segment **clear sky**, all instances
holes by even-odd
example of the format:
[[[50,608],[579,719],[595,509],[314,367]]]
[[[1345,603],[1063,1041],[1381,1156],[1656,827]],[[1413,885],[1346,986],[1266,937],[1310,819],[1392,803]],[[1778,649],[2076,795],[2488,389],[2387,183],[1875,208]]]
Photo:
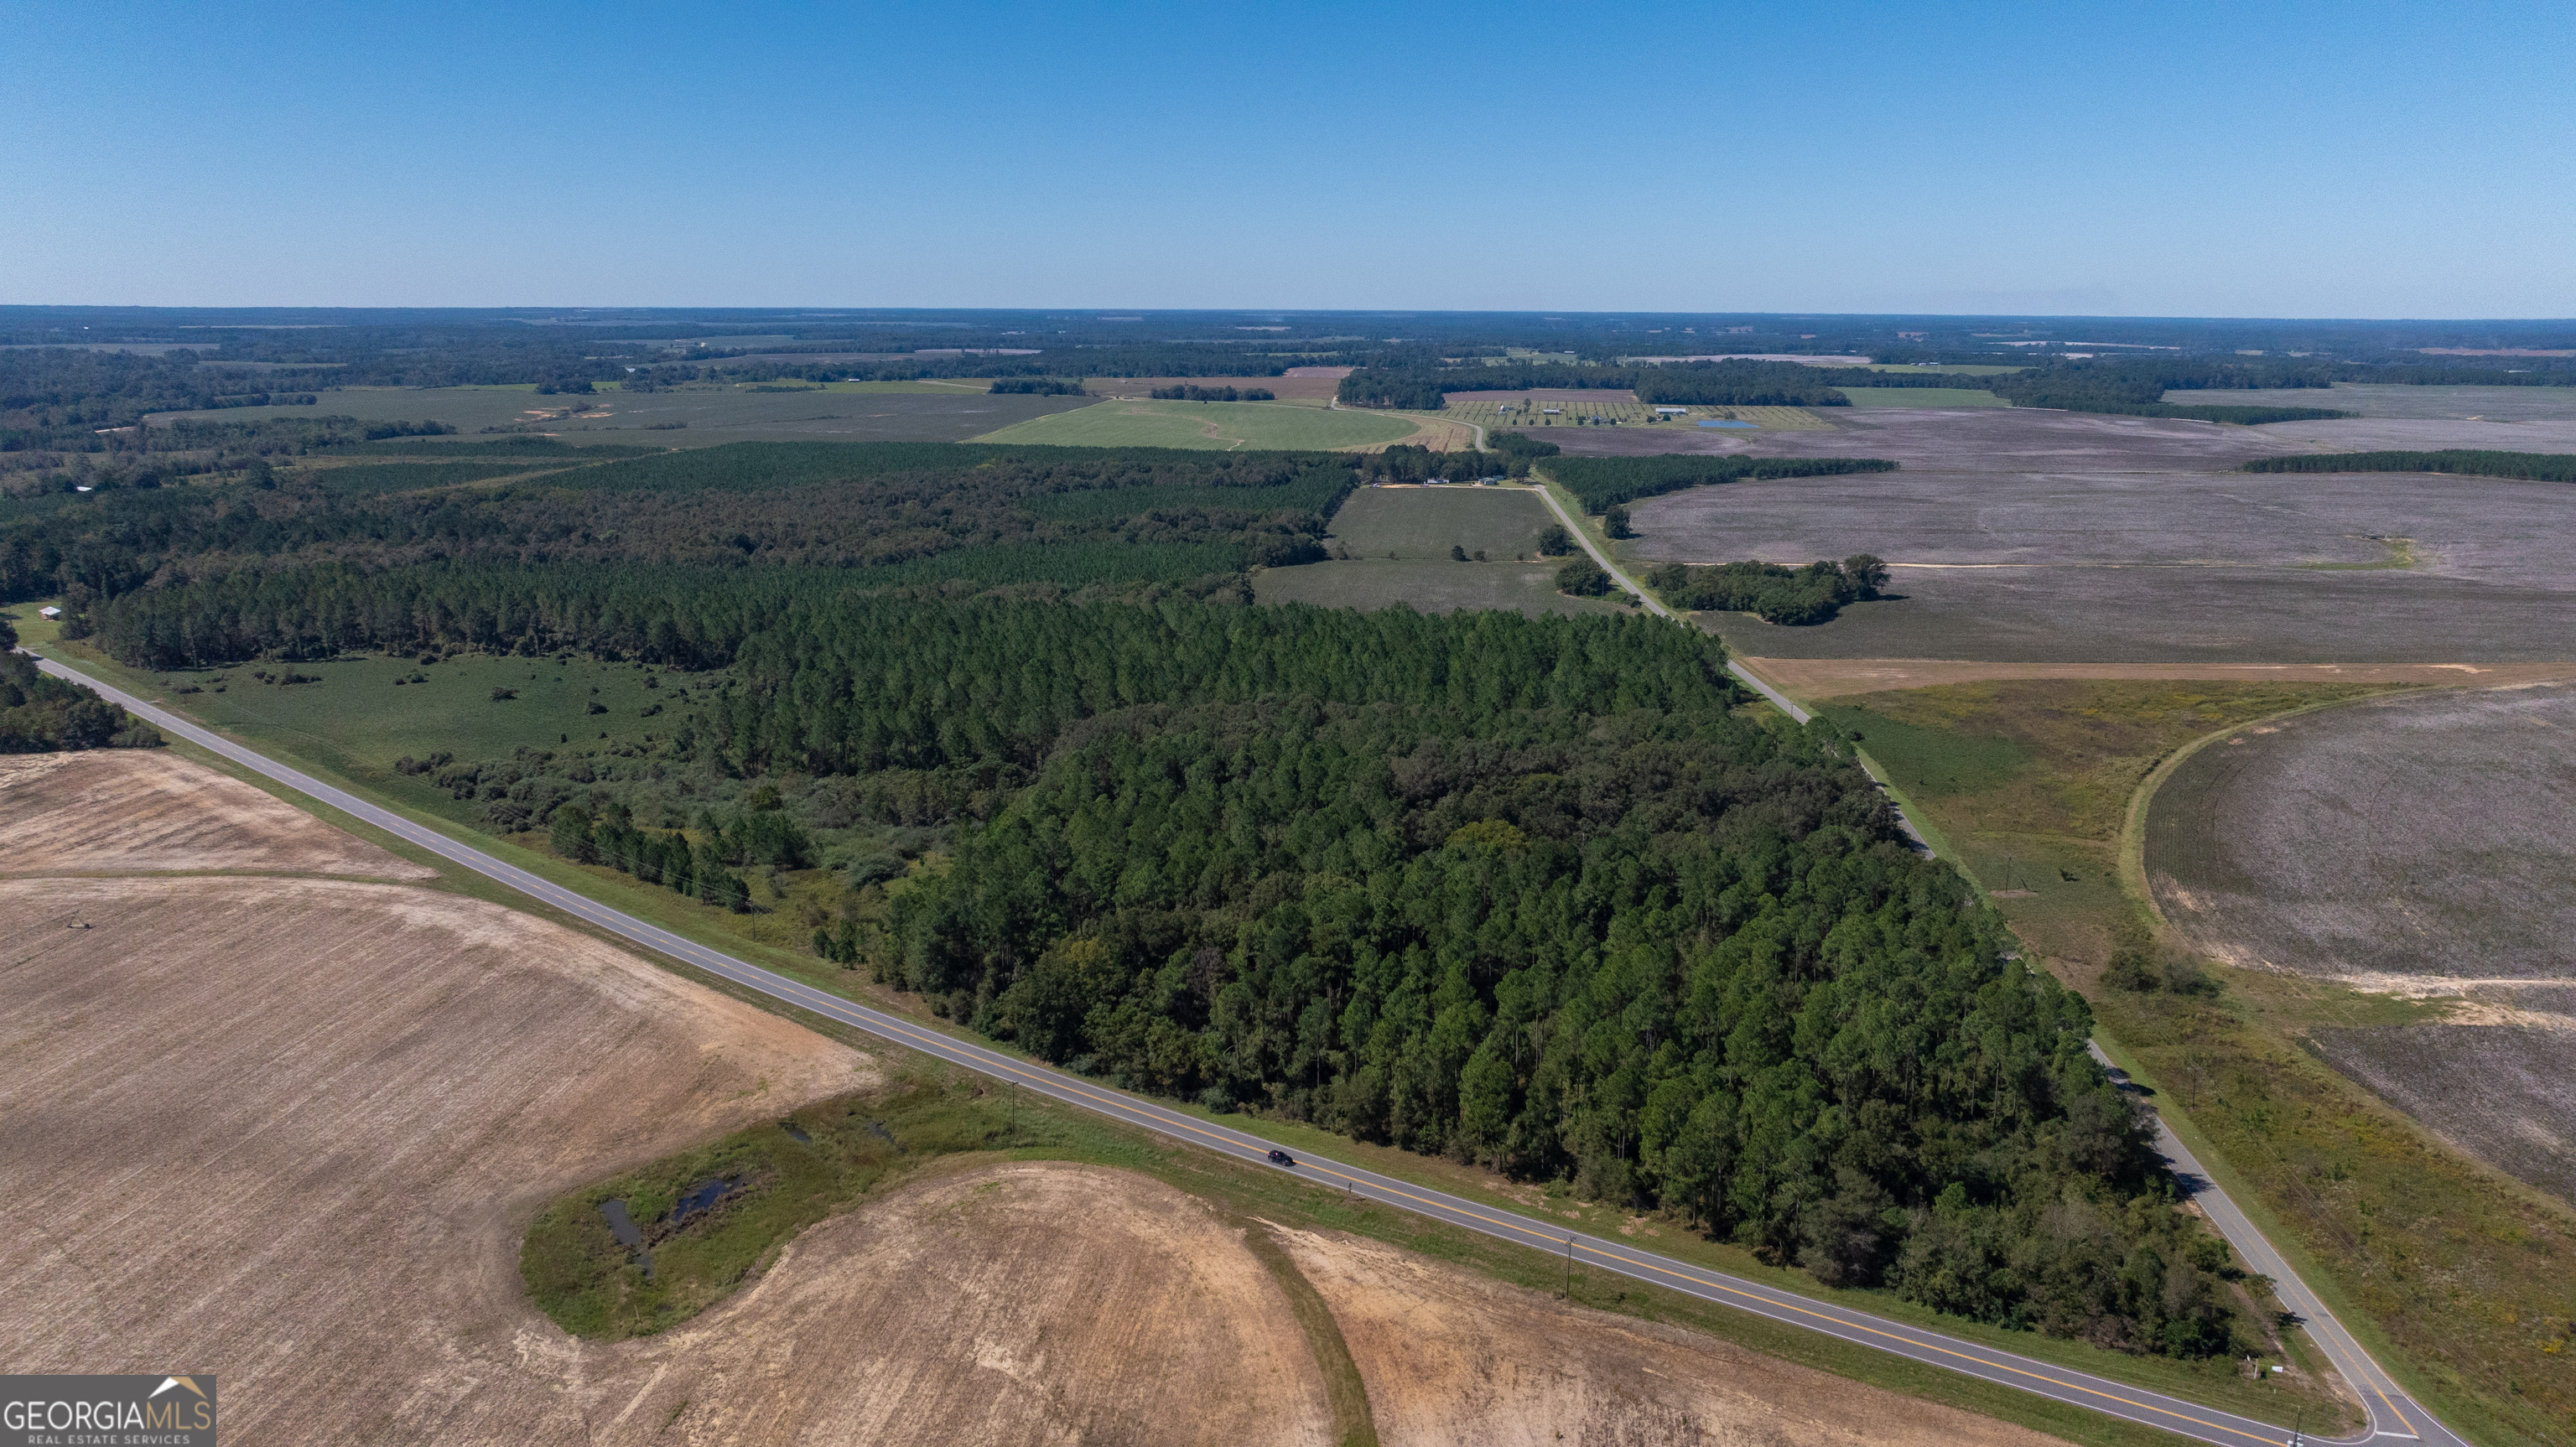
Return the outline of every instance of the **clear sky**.
[[[2576,4],[2333,4],[1183,5],[126,5],[0,4],[0,302],[234,305],[835,305],[1903,311],[2383,317],[2576,317]]]

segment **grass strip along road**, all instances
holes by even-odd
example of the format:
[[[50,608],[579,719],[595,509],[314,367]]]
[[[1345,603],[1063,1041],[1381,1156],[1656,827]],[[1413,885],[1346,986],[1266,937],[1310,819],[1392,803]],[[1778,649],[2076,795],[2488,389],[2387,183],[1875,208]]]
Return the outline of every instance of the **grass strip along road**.
[[[1840,1339],[2221,1447],[2270,1447],[2290,1441],[2290,1431],[2227,1412],[1890,1320],[1576,1232],[1363,1169],[1319,1158],[1298,1161],[1292,1169],[1363,1198],[1416,1212],[1443,1222]],[[367,800],[298,772],[133,695],[44,658],[43,671],[90,687],[151,724],[342,812],[650,950],[799,1008],[965,1068],[1249,1164],[1267,1163],[1273,1142],[923,1027],[748,963],[598,903]],[[2459,1443],[2417,1408],[2403,1420],[2423,1424],[2424,1441]],[[2369,1385],[2394,1395],[2394,1386],[2374,1372]],[[2414,1436],[2383,1429],[2369,1435]]]

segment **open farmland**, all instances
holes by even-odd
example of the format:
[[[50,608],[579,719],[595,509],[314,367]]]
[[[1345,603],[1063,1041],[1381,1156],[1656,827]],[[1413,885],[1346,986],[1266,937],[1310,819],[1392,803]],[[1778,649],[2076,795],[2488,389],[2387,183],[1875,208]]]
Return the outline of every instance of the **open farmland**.
[[[2292,487],[2226,469],[2247,458],[2308,449],[2275,429],[2026,410],[1938,413],[1858,410],[1830,435],[1771,438],[1746,433],[1704,449],[1739,455],[1889,456],[1903,465],[1896,473],[1742,482],[1666,495],[1632,507],[1638,538],[1622,548],[1633,562],[1809,561],[1871,551],[1893,564],[1892,601],[1848,608],[1831,623],[1792,629],[1729,614],[1711,620],[1735,650],[1752,656],[2036,662],[2213,663],[2244,662],[2441,663],[2550,662],[2576,657],[2576,584],[2546,562],[2576,541],[2576,511],[2563,484],[2411,474],[2300,474]],[[1581,452],[1596,453],[1606,432],[1585,432]]]
[[[1539,614],[1622,611],[1615,602],[1560,594],[1552,581],[1561,561],[1538,554],[1540,533],[1554,521],[1536,492],[1522,487],[1389,487],[1359,488],[1336,513],[1325,544],[1336,552],[1334,560],[1260,572],[1255,579],[1256,598],[1263,603],[1299,602],[1371,609],[1402,603],[1428,612],[1491,607]],[[1458,562],[1451,558],[1451,547],[1487,554],[1488,562]]]
[[[1802,701],[1888,690],[1904,690],[1976,682],[2056,680],[2149,680],[2320,685],[2349,683],[2434,685],[2526,683],[2576,678],[2576,662],[2486,665],[2146,663],[2030,663],[1921,659],[1792,659],[1743,656],[1741,662]]]
[[[1922,409],[1997,408],[2011,405],[1992,392],[1980,389],[1950,388],[1845,387],[1840,388],[1853,407]]]
[[[577,1441],[585,1438],[568,1363],[526,1300],[516,1272],[520,1231],[543,1199],[618,1166],[866,1082],[867,1057],[577,933],[495,905],[416,888],[350,881],[198,876],[0,881],[0,1033],[11,1053],[0,1087],[0,1172],[49,1185],[0,1207],[0,1268],[11,1279],[12,1310],[0,1316],[0,1355],[21,1371],[146,1370],[168,1360],[220,1364],[230,1430],[246,1441]]]
[[[610,1443],[802,1441],[933,1444],[954,1442],[1327,1443],[1334,1425],[1323,1379],[1285,1292],[1243,1238],[1203,1202],[1144,1175],[1067,1163],[986,1161],[907,1186],[805,1232],[747,1289],[681,1328],[604,1348],[554,1341],[541,1364],[571,1387]]]
[[[978,442],[1084,446],[1142,446],[1223,450],[1354,450],[1406,440],[1417,430],[1412,420],[1379,414],[1278,403],[1211,403],[1148,400],[1102,402],[1078,412],[1063,412],[1016,423],[971,439]]]
[[[1551,1447],[1558,1443],[1742,1445],[1868,1444],[1872,1447],[1950,1447],[1954,1444],[2044,1444],[2058,1439],[1786,1363],[1662,1324],[1598,1312],[1342,1233],[1284,1232],[1290,1255],[1330,1307],[1364,1380],[1380,1438],[1389,1443],[1476,1443],[1496,1447]]]
[[[794,383],[771,384],[791,390],[754,391],[751,387],[690,385],[636,394],[608,387],[588,396],[540,395],[532,387],[358,388],[321,392],[315,406],[244,408],[154,416],[155,424],[181,417],[234,421],[343,415],[368,420],[438,421],[458,428],[463,442],[489,431],[534,431],[578,441],[609,441],[666,446],[708,446],[744,440],[955,441],[1022,421],[1089,406],[1096,397],[989,394],[982,382]]]
[[[467,760],[501,757],[520,747],[552,747],[580,741],[639,750],[671,736],[692,702],[721,678],[715,674],[686,674],[578,656],[561,662],[467,652],[433,662],[356,653],[272,668],[255,665],[134,676],[143,688],[162,683],[158,698],[184,705],[193,716],[255,742],[272,742],[382,786],[402,786],[393,768],[404,756],[426,759],[443,752]],[[262,682],[256,673],[310,680],[289,684]]]
[[[2162,786],[2147,822],[2145,868],[2160,908],[2192,947],[2246,969],[2277,971],[2397,997],[2455,1002],[2420,1024],[2323,1017],[2313,1037],[2326,1058],[2485,1161],[2576,1203],[2576,849],[2566,825],[2576,814],[2576,773],[2568,766],[2576,727],[2576,685],[2543,685],[2401,697],[2286,720],[2201,749]]]
[[[2164,400],[2174,403],[2333,408],[2357,413],[2364,418],[2480,420],[2497,423],[2576,421],[2576,387],[2420,386],[2338,383],[2329,389],[2281,389],[2167,392]]]
[[[294,872],[413,880],[433,877],[434,872],[336,829],[252,786],[159,750],[105,750],[0,757],[0,875],[190,871]]]

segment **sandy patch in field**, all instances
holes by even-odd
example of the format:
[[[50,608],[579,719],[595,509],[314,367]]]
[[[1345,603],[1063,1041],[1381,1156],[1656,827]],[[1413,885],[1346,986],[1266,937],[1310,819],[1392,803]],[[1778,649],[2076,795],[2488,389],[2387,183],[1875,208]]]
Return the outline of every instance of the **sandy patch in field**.
[[[1259,1260],[1203,1203],[1143,1175],[1062,1163],[1010,1163],[929,1180],[809,1229],[749,1291],[664,1336],[602,1348],[563,1344],[558,1369],[580,1380],[595,1441],[610,1443],[1329,1443],[1332,1425],[1322,1377],[1284,1295]]]
[[[1795,697],[1817,699],[1878,691],[1986,681],[2034,679],[2168,680],[2325,683],[2339,682],[2493,686],[2576,678],[2576,662],[2509,664],[2388,664],[2025,663],[1930,659],[1803,659],[1742,656],[1735,661]]]
[[[1474,1443],[1481,1447],[1552,1447],[1556,1444],[1689,1444],[1694,1447],[1770,1447],[1774,1444],[1845,1444],[1890,1447],[2049,1443],[2058,1439],[1784,1362],[1679,1329],[1576,1307],[1352,1236],[1279,1231],[1297,1265],[1329,1304],[1364,1378],[1380,1439],[1389,1444]]]
[[[399,879],[435,878],[435,871],[401,859],[243,782],[162,750],[106,750],[0,757],[0,875],[241,870],[360,875]]]
[[[153,1371],[179,1360],[223,1376],[230,1441],[575,1441],[590,1436],[573,1393],[522,1360],[532,1344],[563,1339],[529,1304],[516,1268],[522,1232],[542,1203],[577,1185],[870,1080],[868,1058],[788,1021],[695,985],[587,936],[496,905],[407,887],[347,881],[203,876],[197,878],[0,880],[0,1177],[16,1185],[0,1208],[0,1277],[11,1284],[0,1355],[16,1371]]]

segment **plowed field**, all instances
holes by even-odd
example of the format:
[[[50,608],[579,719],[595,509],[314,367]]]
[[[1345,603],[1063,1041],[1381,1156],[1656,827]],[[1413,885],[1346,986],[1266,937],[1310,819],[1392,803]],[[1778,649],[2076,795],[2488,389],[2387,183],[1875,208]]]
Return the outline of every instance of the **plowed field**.
[[[867,1059],[794,1024],[687,982],[588,937],[488,903],[407,887],[351,881],[204,877],[0,880],[0,1178],[14,1183],[0,1212],[0,1273],[10,1284],[0,1357],[20,1372],[145,1371],[181,1359],[223,1376],[229,1429],[243,1441],[581,1441],[588,1430],[560,1380],[528,1373],[522,1352],[554,1333],[528,1302],[516,1271],[521,1234],[542,1201],[621,1166],[867,1081]]]
[[[0,757],[0,875],[26,874],[243,871],[356,875],[395,879],[428,879],[434,872],[366,843],[250,785],[162,750],[116,750]]]
[[[1474,1443],[1481,1447],[1552,1447],[1558,1443],[1757,1447],[1849,1444],[1853,1447],[2035,1447],[2058,1439],[1804,1368],[1685,1331],[1575,1306],[1349,1235],[1283,1232],[1294,1262],[1331,1308],[1366,1383],[1380,1438],[1387,1443]]]
[[[2576,915],[2576,853],[2566,823],[2576,812],[2576,686],[2559,684],[2393,697],[2285,720],[2212,743],[2185,761],[2157,793],[2147,821],[2145,865],[2159,906],[2196,949],[2234,963],[2442,1005],[2417,1022],[2385,1024],[2328,1010],[2311,1038],[2328,1061],[2487,1163],[2576,1203]]]
[[[817,1226],[795,1241],[754,1287],[676,1331],[599,1349],[557,1339],[531,1366],[574,1384],[600,1443],[943,1443],[1322,1444],[1332,1440],[1323,1380],[1283,1291],[1242,1239],[1199,1200],[1138,1174],[1056,1162],[987,1166],[928,1180]]]

